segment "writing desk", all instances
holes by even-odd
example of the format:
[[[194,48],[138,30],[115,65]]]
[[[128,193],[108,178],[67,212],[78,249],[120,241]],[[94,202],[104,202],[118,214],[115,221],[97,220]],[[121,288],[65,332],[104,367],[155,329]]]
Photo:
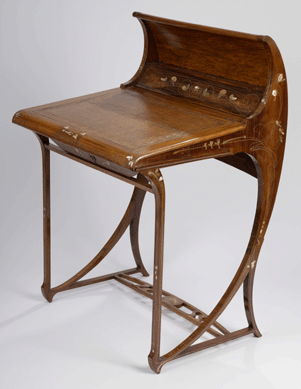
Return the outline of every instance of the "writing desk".
[[[252,300],[254,275],[259,254],[274,205],[281,172],[286,134],[287,112],[287,85],[284,65],[278,48],[270,37],[253,35],[184,23],[134,12],[141,24],[144,34],[144,51],[141,65],[132,79],[115,89],[19,111],[13,116],[13,122],[32,130],[40,140],[43,163],[44,263],[43,295],[50,303],[55,294],[66,290],[113,279],[153,300],[151,350],[148,358],[151,369],[158,374],[164,364],[176,358],[249,334],[261,336],[255,321]],[[215,158],[255,177],[258,181],[258,198],[255,218],[246,252],[229,286],[210,314],[206,314],[198,308],[162,289],[165,204],[165,189],[161,168],[208,158]],[[103,248],[81,271],[59,286],[51,287],[50,232],[50,150],[133,185],[135,189],[125,214],[111,237]],[[148,276],[139,252],[138,235],[140,213],[146,191],[154,194],[156,211],[153,286],[133,276],[136,272]],[[130,269],[90,279],[80,280],[105,257],[123,235],[128,227],[136,266]],[[196,325],[196,329],[181,343],[165,355],[160,354],[161,310],[162,305]],[[217,321],[242,284],[245,310],[248,324],[246,328],[231,333]],[[194,344],[207,330],[215,339]]]

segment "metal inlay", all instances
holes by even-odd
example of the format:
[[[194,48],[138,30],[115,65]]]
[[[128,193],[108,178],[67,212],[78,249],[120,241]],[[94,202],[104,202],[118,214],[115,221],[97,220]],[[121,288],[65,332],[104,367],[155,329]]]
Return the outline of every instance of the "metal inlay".
[[[276,119],[276,124],[277,126],[282,127],[281,122],[277,120]]]
[[[281,123],[282,122],[276,121],[276,124],[279,128],[279,132],[281,135],[285,135],[285,131],[284,133]]]

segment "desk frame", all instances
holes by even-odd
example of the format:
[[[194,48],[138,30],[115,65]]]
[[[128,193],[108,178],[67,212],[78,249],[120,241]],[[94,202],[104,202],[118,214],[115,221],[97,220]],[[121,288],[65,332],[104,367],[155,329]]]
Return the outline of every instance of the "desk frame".
[[[258,180],[258,197],[256,214],[250,239],[245,255],[234,277],[226,291],[211,313],[207,315],[198,308],[162,289],[164,233],[165,207],[165,190],[163,177],[159,169],[150,170],[139,173],[136,178],[125,176],[95,165],[65,152],[58,147],[49,143],[49,139],[36,133],[41,145],[43,166],[43,184],[44,280],[41,288],[43,295],[47,301],[51,302],[56,293],[75,288],[113,279],[153,300],[151,352],[148,357],[150,367],[155,372],[159,374],[163,365],[172,360],[252,333],[257,337],[261,336],[255,321],[252,296],[254,277],[258,257],[267,225],[264,219],[272,205],[270,201],[263,201],[270,198],[265,192],[270,192],[270,176],[269,169],[261,169],[259,164],[253,156],[249,155],[254,164]],[[50,151],[57,153],[135,186],[133,194],[128,207],[120,223],[109,240],[96,256],[80,271],[61,285],[51,288],[51,243],[50,228],[51,224],[50,205]],[[145,268],[141,259],[138,242],[138,232],[141,209],[146,192],[153,193],[155,198],[156,215],[155,220],[155,238],[153,286],[131,275],[141,272],[145,277],[149,275]],[[129,226],[130,230],[130,239],[136,267],[118,272],[80,281],[87,274],[100,263],[120,239]],[[198,326],[193,333],[175,348],[163,356],[160,355],[161,314],[162,305]],[[235,295],[243,283],[244,306],[248,323],[248,327],[234,332],[230,332],[216,321]],[[193,345],[206,331],[216,338]],[[181,307],[187,308],[191,313],[184,312]],[[237,152],[241,151],[241,146],[237,144]]]

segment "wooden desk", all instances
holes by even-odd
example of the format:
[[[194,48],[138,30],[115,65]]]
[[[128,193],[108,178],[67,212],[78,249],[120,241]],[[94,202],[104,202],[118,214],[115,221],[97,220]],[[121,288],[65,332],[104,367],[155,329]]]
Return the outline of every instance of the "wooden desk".
[[[152,339],[149,363],[152,370],[158,374],[165,363],[188,354],[252,333],[257,337],[261,336],[255,321],[252,300],[253,281],[258,257],[274,204],[281,172],[286,134],[287,112],[287,85],[285,71],[280,52],[271,37],[252,35],[179,22],[138,13],[134,13],[142,25],[144,36],[144,53],[140,67],[131,80],[115,89],[20,111],[14,115],[13,122],[32,130],[37,136],[41,144],[43,161],[44,243],[44,280],[41,292],[50,303],[55,294],[65,290],[108,280],[114,279],[153,300]],[[242,261],[227,290],[209,315],[188,303],[162,289],[165,197],[164,182],[160,168],[208,158],[215,158],[247,173],[258,179],[258,196],[257,209],[249,243]],[[132,198],[123,218],[106,245],[81,271],[59,286],[51,287],[50,234],[50,150],[136,186]],[[154,194],[156,206],[154,267],[153,286],[134,277],[134,273],[148,274],[142,262],[138,242],[139,217],[146,191]],[[128,227],[136,266],[131,269],[86,280],[80,280],[101,261],[115,245]],[[162,305],[185,318],[197,326],[190,336],[167,354],[160,356],[161,309]],[[248,327],[231,333],[216,321],[242,285]],[[215,339],[192,345],[206,331],[213,335]]]

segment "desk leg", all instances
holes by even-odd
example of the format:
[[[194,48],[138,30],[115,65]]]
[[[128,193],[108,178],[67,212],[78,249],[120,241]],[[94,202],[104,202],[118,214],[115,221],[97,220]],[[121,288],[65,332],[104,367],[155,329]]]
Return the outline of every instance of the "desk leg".
[[[153,188],[155,197],[155,237],[154,260],[153,291],[152,329],[151,351],[148,357],[149,365],[154,372],[159,373],[161,369],[160,364],[160,349],[161,327],[162,297],[163,266],[164,236],[165,208],[165,190],[163,178],[159,169],[148,171],[146,174]]]
[[[52,302],[53,295],[51,289],[51,229],[50,188],[50,152],[45,146],[49,144],[49,138],[36,134],[41,146],[42,154],[43,185],[43,230],[44,252],[43,258],[44,264],[44,279],[41,288],[42,293],[45,298],[48,302]]]
[[[139,269],[144,276],[149,276],[149,274],[145,268],[141,258],[139,247],[139,228],[140,216],[142,207],[146,192],[144,190],[136,188],[137,193],[135,201],[133,218],[130,224],[130,238],[133,255],[138,269]],[[141,177],[145,179],[142,175]],[[146,181],[147,184],[147,180]]]
[[[255,156],[250,156],[252,159],[257,172],[258,182],[258,202],[254,225],[249,245],[246,251],[254,254],[250,258],[249,271],[244,281],[243,289],[245,310],[248,323],[253,332],[256,337],[262,336],[256,324],[253,307],[253,288],[255,272],[259,254],[270,219],[275,201],[281,170],[282,161],[277,163],[271,160],[268,154],[261,150],[256,150]]]
[[[263,153],[260,148],[251,157],[257,172],[258,184],[258,196],[256,213],[249,243],[243,259],[228,288],[212,311],[186,339],[165,355],[160,355],[161,306],[162,300],[163,243],[164,237],[164,212],[165,200],[163,179],[158,169],[146,173],[151,181],[155,196],[156,206],[155,256],[154,265],[153,310],[152,335],[152,347],[149,356],[149,363],[152,370],[158,374],[164,364],[172,360],[239,337],[253,333],[257,338],[261,336],[255,321],[252,298],[254,275],[259,254],[272,212],[276,196],[280,175],[281,165],[273,164],[267,159],[270,153]],[[216,321],[232,300],[242,284],[244,284],[244,304],[249,327],[231,333],[227,333],[212,340],[194,344]]]
[[[35,133],[40,143],[42,152],[43,180],[43,229],[44,251],[44,280],[41,287],[43,295],[48,302],[52,302],[54,295],[59,292],[75,288],[109,280],[121,275],[130,275],[140,272],[145,276],[149,276],[143,264],[140,254],[138,238],[138,232],[141,209],[146,192],[142,189],[137,187],[135,188],[131,199],[127,209],[121,221],[108,241],[95,257],[82,269],[67,281],[51,289],[51,225],[50,202],[50,159],[49,138]],[[130,227],[130,234],[132,250],[137,267],[120,271],[118,272],[79,281],[82,278],[98,265],[106,256],[118,242],[128,227]],[[145,184],[149,186],[147,179],[139,174],[140,184],[144,181]]]

